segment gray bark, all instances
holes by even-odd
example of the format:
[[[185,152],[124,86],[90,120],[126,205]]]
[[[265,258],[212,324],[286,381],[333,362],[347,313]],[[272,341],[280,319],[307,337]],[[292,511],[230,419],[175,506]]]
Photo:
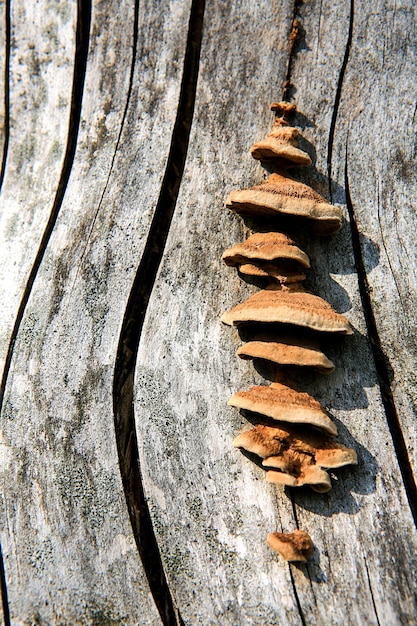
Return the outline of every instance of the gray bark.
[[[10,70],[0,87],[3,95],[10,84],[10,133],[0,200],[1,356],[3,362],[1,442],[1,538],[6,586],[3,595],[5,624],[252,624],[308,625],[409,624],[416,622],[416,529],[415,326],[416,322],[415,169],[415,9],[412,4],[309,2],[206,2],[200,60],[199,23],[203,2],[121,3],[93,2],[90,28],[84,28],[86,67],[75,76],[80,91],[73,90],[74,65],[82,68],[82,43],[76,36],[77,25],[86,24],[88,5],[11,3],[12,42],[2,32],[0,44],[10,47]],[[225,403],[234,392],[267,382],[270,372],[234,356],[242,341],[237,332],[220,324],[220,315],[258,289],[221,263],[222,252],[251,233],[249,224],[222,207],[229,191],[261,182],[267,173],[249,154],[250,145],[268,132],[274,120],[268,105],[282,98],[284,79],[291,79],[290,98],[297,103],[296,124],[314,164],[294,174],[341,207],[345,218],[340,233],[320,239],[294,222],[286,229],[312,260],[306,286],[348,317],[355,331],[351,337],[323,339],[323,349],[336,365],[334,374],[298,373],[294,381],[323,404],[337,423],[340,441],[358,451],[358,465],[333,472],[331,492],[278,489],[264,481],[264,471],[231,446],[234,437],[247,425],[245,417]],[[288,565],[265,544],[267,533],[299,527],[310,533],[316,548],[308,565]],[[295,9],[302,34],[291,55],[288,41]]]

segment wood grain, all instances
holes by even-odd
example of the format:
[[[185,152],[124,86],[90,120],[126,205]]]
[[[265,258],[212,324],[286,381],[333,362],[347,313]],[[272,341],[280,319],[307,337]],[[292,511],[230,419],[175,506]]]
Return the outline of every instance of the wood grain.
[[[34,262],[43,232],[46,226],[54,199],[64,156],[67,139],[75,40],[74,20],[76,7],[74,3],[68,3],[65,8],[55,5],[47,11],[31,3],[15,2],[11,10],[11,18],[14,44],[11,51],[9,81],[10,85],[10,137],[0,203],[0,229],[2,244],[0,248],[0,297],[2,302],[0,324],[0,357],[2,370],[16,315],[25,285]]]
[[[0,28],[0,49],[2,52],[1,61],[0,84],[0,126],[1,130],[0,137],[0,186],[1,188],[4,176],[4,163],[7,155],[9,128],[9,76],[10,54],[10,5],[4,1],[0,19],[1,23]]]
[[[138,505],[149,512],[178,625],[411,625],[416,619],[417,493],[415,483],[415,292],[417,258],[415,242],[415,9],[409,2],[375,3],[276,0],[207,2],[194,115],[184,173],[179,152],[187,147],[187,124],[180,105],[180,92],[193,105],[191,70],[184,68],[198,60],[198,33],[188,32],[191,7],[202,12],[203,0],[159,2],[93,2],[85,69],[73,81],[74,66],[82,46],[75,30],[86,23],[89,3],[13,2],[10,80],[10,142],[0,203],[0,358],[6,362],[0,445],[1,485],[0,526],[9,613],[4,612],[4,624],[171,624],[171,613],[162,610],[144,530],[131,525],[133,502],[125,492],[130,462],[144,485],[145,500]],[[268,104],[282,98],[284,79],[291,81],[285,93],[299,106],[295,122],[314,165],[293,171],[295,176],[341,206],[344,218],[341,232],[321,240],[294,221],[277,222],[312,259],[306,286],[351,320],[354,336],[322,339],[322,348],[337,368],[328,376],[310,372],[294,373],[294,382],[322,402],[338,426],[338,440],[358,451],[358,465],[332,472],[332,490],[325,494],[276,488],[264,481],[265,471],[232,446],[233,438],[248,425],[247,419],[225,403],[237,391],[270,381],[276,371],[235,357],[244,335],[220,323],[220,315],[258,289],[220,261],[222,252],[262,225],[243,220],[222,207],[228,192],[263,181],[268,172],[250,157],[249,148],[269,131],[274,120]],[[133,435],[121,447],[115,386],[127,324],[140,342],[132,354],[138,460]],[[288,565],[265,544],[268,532],[290,532],[299,527],[310,533],[316,548],[307,566]],[[147,295],[136,318],[129,307],[136,291]],[[156,241],[155,282],[144,260]],[[290,53],[289,36],[295,16],[300,35]],[[165,218],[175,206],[172,224]]]
[[[412,76],[415,71],[416,41],[409,35],[416,27],[417,17],[415,6],[404,3],[397,7],[377,4],[371,12],[358,5],[351,54],[357,61],[354,65],[348,64],[340,107],[339,132],[346,146],[347,158],[346,175],[360,241],[360,247],[367,279],[368,291],[386,373],[386,384],[392,396],[405,444],[403,455],[408,457],[415,483],[417,474],[416,381],[417,344],[414,331],[417,319],[416,283],[417,251],[414,234],[417,226],[415,206],[416,186],[416,157],[413,137],[415,136],[417,91]],[[379,28],[379,10],[384,10],[383,27]],[[379,37],[371,36],[378,31]]]
[[[182,68],[189,8],[185,3],[162,4],[157,7],[140,3],[136,64],[131,73],[134,27],[134,4],[124,5],[106,3],[93,6],[90,44],[77,150],[64,200],[34,284],[15,347],[3,413],[3,438],[9,461],[3,475],[5,501],[3,546],[12,623],[32,623],[38,614],[47,623],[133,623],[156,624],[160,622],[136,548],[121,483],[115,439],[112,406],[112,377],[118,337],[133,276],[147,233],[168,152]]]
[[[266,112],[270,99],[279,99],[280,82],[273,83],[275,94],[264,87],[265,72],[259,59],[250,77],[229,70],[227,52],[222,53],[227,73],[237,77],[239,94],[230,110],[222,108],[222,92],[214,93],[216,71],[201,75],[198,98],[211,97],[202,120],[197,108],[195,133],[173,227],[150,306],[140,347],[137,377],[137,425],[143,448],[144,478],[172,587],[189,623],[306,623],[311,624],[410,623],[414,611],[415,587],[414,580],[416,533],[386,417],[363,314],[347,210],[343,229],[337,236],[321,241],[295,227],[291,233],[313,259],[307,286],[350,318],[355,331],[354,337],[324,342],[328,354],[337,365],[336,373],[326,378],[310,374],[297,377],[300,387],[312,393],[327,407],[339,426],[340,440],[358,450],[359,467],[340,470],[331,493],[319,495],[300,490],[291,496],[261,483],[263,472],[231,448],[231,441],[245,421],[223,406],[233,392],[263,378],[250,365],[239,363],[233,354],[240,341],[236,334],[219,326],[218,315],[253,291],[219,262],[222,250],[243,238],[247,231],[240,220],[224,214],[221,206],[227,192],[263,179],[261,171],[252,163],[246,149],[268,129],[273,117]],[[323,2],[303,5],[299,15],[302,37],[291,65],[292,94],[299,106],[298,124],[315,165],[296,174],[329,198],[329,186],[336,201],[345,204],[344,170],[346,142],[333,146],[332,127],[336,121],[336,140],[343,142],[334,114],[339,104],[339,88],[350,28],[350,6]],[[291,531],[298,525],[311,533],[317,549],[308,567],[287,567],[263,545],[268,532],[275,530]],[[331,186],[328,179],[329,144],[333,155]],[[221,43],[209,30],[208,38],[218,50]],[[360,180],[373,180],[362,167]],[[351,54],[349,65],[362,62]],[[365,140],[358,138],[363,159]],[[271,50],[270,65],[278,63]],[[262,47],[262,63],[269,53]],[[234,26],[242,41],[248,39]],[[250,104],[255,93],[260,101]],[[369,236],[370,249],[376,248]]]

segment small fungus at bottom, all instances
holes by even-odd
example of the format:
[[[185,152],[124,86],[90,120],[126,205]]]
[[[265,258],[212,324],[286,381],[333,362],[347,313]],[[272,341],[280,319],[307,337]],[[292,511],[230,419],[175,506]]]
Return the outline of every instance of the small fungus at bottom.
[[[284,285],[295,283],[299,283],[306,279],[306,274],[298,270],[288,267],[288,264],[257,263],[259,264],[251,263],[245,263],[239,266],[238,267],[240,274],[253,277],[263,278],[267,278],[271,281],[272,280]]]
[[[270,547],[281,555],[284,560],[292,562],[306,562],[312,555],[314,551],[314,545],[308,533],[302,530],[296,530],[291,533],[281,533],[277,532],[269,534],[266,541]]]

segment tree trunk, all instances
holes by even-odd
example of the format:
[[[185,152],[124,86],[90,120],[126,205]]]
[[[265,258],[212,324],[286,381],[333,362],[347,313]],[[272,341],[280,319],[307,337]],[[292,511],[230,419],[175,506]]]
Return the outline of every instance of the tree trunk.
[[[1,519],[3,624],[273,625],[406,625],[416,621],[417,516],[415,407],[417,403],[415,145],[416,119],[416,10],[413,3],[297,2],[175,0],[168,2],[92,2],[42,3],[5,0],[0,42],[3,47],[0,227],[2,410],[0,452],[2,479]],[[234,392],[268,382],[268,370],[235,357],[242,338],[220,322],[220,315],[258,290],[221,261],[222,252],[251,233],[248,223],[222,206],[229,191],[261,183],[267,173],[248,150],[272,128],[271,102],[282,99],[284,81],[291,81],[285,95],[298,104],[295,123],[314,165],[294,171],[297,178],[343,208],[343,227],[337,234],[321,239],[294,222],[287,230],[312,261],[305,286],[350,319],[353,336],[325,339],[323,346],[337,368],[328,376],[310,372],[295,375],[294,382],[321,402],[338,425],[339,441],[357,450],[358,465],[335,470],[328,494],[274,487],[264,480],[264,471],[231,445],[248,420],[226,403]],[[264,543],[269,532],[292,532],[297,526],[311,534],[316,550],[306,565],[288,564]],[[298,24],[298,38],[291,49],[289,43],[294,17]]]

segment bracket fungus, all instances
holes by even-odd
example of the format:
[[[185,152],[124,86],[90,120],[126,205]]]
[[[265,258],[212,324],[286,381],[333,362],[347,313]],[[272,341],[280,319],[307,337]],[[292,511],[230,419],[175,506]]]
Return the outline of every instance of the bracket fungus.
[[[279,232],[261,232],[250,235],[245,242],[239,243],[228,249],[223,253],[222,258],[228,266],[237,266],[241,273],[254,276],[273,278],[283,283],[299,282],[305,279],[305,275],[300,268],[310,268],[310,262],[307,254],[297,247],[291,238]]]
[[[286,235],[276,232],[258,232],[225,251],[222,257],[226,265],[237,267],[240,274],[265,278],[268,286],[222,315],[221,322],[233,326],[249,325],[250,340],[238,349],[237,354],[241,359],[262,359],[279,365],[281,369],[288,366],[308,366],[323,372],[332,372],[335,366],[309,337],[312,331],[350,335],[353,331],[346,317],[338,313],[323,299],[306,291],[301,284],[310,265],[309,257]],[[268,482],[295,487],[308,485],[316,492],[327,492],[331,487],[331,478],[326,470],[357,463],[356,451],[333,441],[338,429],[319,402],[308,394],[280,382],[274,382],[269,385],[259,385],[233,395],[227,404],[253,413],[251,420],[258,424],[237,436],[232,445],[261,457]],[[279,102],[270,106],[276,115],[272,130],[265,138],[252,146],[251,153],[256,160],[269,161],[272,173],[267,180],[249,189],[231,191],[224,206],[242,216],[273,218],[285,216],[290,224],[297,220],[300,225],[308,226],[316,235],[329,235],[341,229],[342,212],[309,186],[298,181],[286,173],[289,168],[312,164],[309,155],[298,147],[298,130],[290,125],[288,120],[296,109],[295,103]],[[266,542],[287,560],[305,562],[313,553],[313,542],[306,532],[299,530],[290,533],[270,533]],[[292,47],[298,32],[298,23],[295,19],[291,36]],[[254,331],[253,324],[260,324],[266,332]],[[285,94],[289,91],[286,81]]]
[[[281,284],[285,284],[298,283],[306,279],[306,274],[297,269],[288,267],[288,264],[274,264],[270,263],[262,264],[246,263],[239,266],[239,270],[240,274],[259,278],[267,278],[271,281],[272,280],[277,281]]]
[[[323,373],[331,373],[334,369],[334,364],[321,351],[317,343],[309,339],[300,337],[288,336],[275,337],[271,339],[271,335],[260,335],[253,340],[246,343],[237,350],[237,355],[241,358],[246,360],[256,358],[270,361],[279,365],[291,365],[305,367],[311,367]]]
[[[299,283],[287,286],[273,285],[252,295],[245,301],[222,315],[221,319],[225,324],[237,326],[250,323],[277,323],[290,324],[318,331],[347,334],[352,334],[352,330],[347,318],[337,312],[323,299],[306,291]]]
[[[331,486],[330,477],[325,470],[338,468],[352,464],[357,464],[357,456],[355,451],[337,442],[329,435],[318,430],[302,428],[296,425],[282,423],[277,426],[270,426],[258,424],[250,430],[245,431],[236,437],[233,443],[235,447],[242,448],[264,459],[262,465],[268,469],[266,476],[268,482],[295,487],[310,485],[313,490],[321,493],[330,490]]]
[[[228,404],[237,408],[248,410],[271,418],[275,420],[297,424],[308,424],[324,431],[331,435],[337,435],[337,428],[318,401],[307,393],[298,391],[281,383],[273,383],[268,386],[254,386],[247,391],[239,391],[233,395]]]
[[[309,155],[298,147],[298,142],[297,138],[299,133],[297,129],[289,126],[287,119],[296,111],[296,105],[285,102],[281,102],[271,104],[271,110],[275,111],[276,115],[273,127],[270,133],[261,141],[254,144],[251,149],[252,157],[258,160],[265,161],[275,159],[280,159],[280,165],[285,167],[306,166],[311,165],[311,159]]]
[[[225,206],[241,215],[266,216],[281,214],[302,217],[312,222],[313,230],[318,234],[327,235],[338,231],[341,227],[341,210],[337,206],[330,204],[317,192],[310,187],[286,175],[272,173],[266,181],[249,189],[232,191],[226,199]]]
[[[228,249],[223,253],[222,258],[227,266],[235,266],[249,262],[275,261],[283,259],[296,262],[306,268],[310,268],[310,262],[307,254],[298,247],[291,238],[284,234],[279,232],[259,232],[249,236],[245,242],[239,243]]]
[[[270,533],[267,537],[267,543],[270,547],[281,555],[284,560],[291,562],[306,562],[312,555],[314,551],[314,545],[309,535],[304,530],[298,529],[291,533],[278,533],[280,532]]]

